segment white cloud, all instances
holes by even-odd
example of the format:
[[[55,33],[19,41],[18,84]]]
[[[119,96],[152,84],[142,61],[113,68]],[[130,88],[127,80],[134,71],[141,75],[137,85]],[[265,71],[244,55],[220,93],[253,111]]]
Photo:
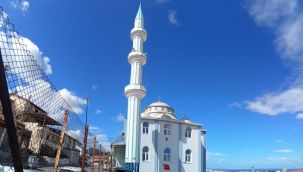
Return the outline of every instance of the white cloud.
[[[124,115],[120,113],[121,114],[119,114],[115,117],[115,121],[118,122],[124,122],[125,116]]]
[[[218,157],[228,156],[226,154],[217,152],[213,152],[207,151],[207,156],[220,156]]]
[[[92,89],[95,90],[98,88],[98,85],[94,84],[93,83]]]
[[[289,160],[285,157],[267,157],[267,160],[270,161],[284,161]]]
[[[92,125],[89,126],[89,131],[94,132],[101,132],[102,130],[100,127]]]
[[[224,162],[224,160],[225,159],[221,158],[217,161],[222,162]]]
[[[44,69],[46,75],[51,75],[52,73],[52,68],[50,64],[50,59],[48,57],[44,57],[43,59],[43,63]]]
[[[70,105],[74,112],[79,114],[83,112],[82,106],[86,104],[86,100],[80,97],[79,97],[74,93],[65,88],[59,91],[60,95],[66,100],[66,102]]]
[[[96,138],[97,144],[100,144],[101,144],[104,149],[109,150],[110,148],[111,143],[110,139],[109,139],[107,134],[102,133],[103,131],[100,127],[92,125],[89,126],[89,131],[95,135],[89,135],[88,138],[88,147],[92,147],[93,145],[93,141],[95,136]],[[99,149],[99,145],[97,146]]]
[[[18,6],[17,1],[12,1],[14,0],[10,1],[10,5],[14,8],[16,9]]]
[[[303,88],[291,88],[287,90],[286,91],[274,94],[275,93],[269,93],[256,98],[254,101],[248,101],[247,104],[247,109],[260,113],[270,115],[278,115],[284,113],[293,113],[302,112],[303,110],[303,98],[302,100],[303,94]]]
[[[102,112],[102,110],[101,109],[97,109],[95,113],[97,114],[101,114]]]
[[[30,7],[29,1],[23,0],[21,3],[21,9],[23,12],[27,12],[29,8],[29,5]]]
[[[231,104],[230,103],[229,107],[234,108],[234,107],[239,108],[243,107],[242,106],[242,104],[238,102],[235,102]]]
[[[20,0],[22,1],[18,0],[12,0],[10,3],[10,4],[13,8],[18,9],[25,15],[27,13],[30,6],[30,4],[28,0]]]
[[[300,0],[246,0],[246,7],[249,13],[254,19],[257,25],[264,27],[272,31],[275,37],[274,41],[277,52],[286,63],[292,68],[293,76],[292,82],[288,86],[286,89],[278,92],[272,92],[259,96],[254,101],[247,101],[246,108],[255,112],[270,115],[277,115],[285,113],[298,113],[303,112],[303,101],[301,98],[303,94],[303,18],[302,5]]]
[[[298,5],[297,0],[247,0],[246,3],[247,1],[246,8],[247,7],[250,14],[254,19],[257,24],[263,26],[268,26],[272,27],[277,26],[277,24],[281,19],[282,18],[287,17],[293,14],[295,11]]]
[[[96,136],[95,136],[98,143],[102,145],[102,147],[108,150],[110,150],[110,148],[111,142],[109,140],[107,135],[105,134],[96,134]]]
[[[278,153],[292,153],[295,151],[292,149],[279,149],[277,150],[273,150],[273,152]]]
[[[98,142],[103,141],[108,141],[108,138],[106,134],[98,134],[95,136]]]
[[[43,54],[35,43],[34,43],[29,39],[25,37],[20,37],[20,43],[21,41],[24,45],[25,44],[27,50],[30,51],[31,55],[35,58],[37,62],[43,70],[46,73],[44,74],[51,75],[52,73],[52,66],[50,65],[50,61],[49,57],[43,56]]]
[[[7,33],[0,32],[1,42],[0,47],[2,50],[3,60],[6,65],[9,74],[8,76],[19,80],[13,83],[10,88],[10,92],[17,92],[19,96],[29,99],[43,109],[48,112],[50,116],[59,121],[61,121],[63,117],[64,111],[60,108],[68,108],[64,103],[62,98],[48,81],[44,74],[48,75],[52,74],[52,69],[50,63],[50,59],[47,57],[45,57],[36,44],[35,44],[29,39],[25,37],[19,36],[16,32],[12,31],[7,31]],[[81,100],[69,93],[67,89],[60,90],[67,99],[75,112],[81,112],[81,108],[77,105],[84,103]],[[5,28],[6,26],[1,23],[0,27]],[[18,70],[22,67],[22,71]],[[59,105],[56,103],[62,103]],[[7,20],[6,16],[4,19]],[[47,104],[44,102],[48,102]]]
[[[161,4],[171,1],[169,0],[155,0],[156,3]]]
[[[300,114],[297,114],[296,118],[302,120],[303,120],[303,113],[298,113]]]
[[[275,141],[275,142],[280,143],[282,143],[286,141],[284,140],[278,139],[276,140]]]
[[[36,58],[40,58],[42,53],[39,49],[38,46],[29,39],[24,37],[22,37],[20,41],[21,42],[24,44],[25,44],[27,50],[30,51],[31,55],[32,55]]]
[[[211,161],[211,164],[220,164],[224,162],[225,161],[224,157],[228,156],[227,155],[223,153],[215,152],[207,151],[206,154],[206,159],[209,164]]]
[[[47,57],[43,56],[43,54],[35,43],[34,43],[29,39],[25,37],[23,37],[19,35],[15,32],[9,32],[8,30],[8,33],[0,32],[1,39],[1,43],[2,42],[6,44],[1,44],[0,47],[3,50],[8,50],[6,51],[2,51],[2,55],[7,57],[2,60],[7,63],[9,62],[13,62],[14,63],[9,63],[10,67],[11,71],[10,72],[18,74],[25,80],[27,81],[33,79],[27,74],[33,71],[40,70],[39,67],[43,70],[45,74],[50,75],[52,74],[52,68],[50,64],[50,59]],[[24,69],[23,70],[22,74],[18,69],[17,71],[16,67]],[[41,79],[40,73],[35,76],[36,77],[40,77]],[[10,37],[8,36],[10,34],[15,36]],[[2,24],[1,22],[0,26],[3,27],[7,27],[5,26],[1,26]],[[10,55],[14,54],[14,56]]]
[[[177,18],[177,12],[174,10],[169,10],[168,13],[168,19],[170,23],[176,26],[180,25],[179,24],[179,20]]]

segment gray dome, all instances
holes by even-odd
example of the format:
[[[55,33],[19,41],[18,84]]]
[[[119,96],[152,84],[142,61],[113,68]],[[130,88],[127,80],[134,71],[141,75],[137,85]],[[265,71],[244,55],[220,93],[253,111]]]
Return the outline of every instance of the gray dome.
[[[145,109],[143,113],[142,114],[143,117],[158,118],[169,117],[171,119],[176,119],[176,118],[174,114],[174,109],[172,108],[167,104],[163,102],[159,101],[158,101],[151,104],[147,107]]]
[[[169,105],[163,102],[159,101],[155,102],[149,105],[147,108],[150,107],[157,106],[170,107]]]

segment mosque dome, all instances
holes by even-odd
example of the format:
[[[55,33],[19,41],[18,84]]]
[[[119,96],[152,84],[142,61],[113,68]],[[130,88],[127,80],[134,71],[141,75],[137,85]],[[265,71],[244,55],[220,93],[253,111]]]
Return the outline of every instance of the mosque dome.
[[[184,117],[179,120],[180,121],[186,123],[192,123],[190,119],[188,117]]]
[[[167,104],[158,100],[158,101],[153,103],[146,107],[143,113],[142,112],[142,117],[158,118],[167,119],[172,119],[176,120],[176,118],[174,114],[174,109]]]
[[[159,101],[155,102],[149,105],[148,107],[169,107],[169,108],[171,107],[167,104],[163,102]]]

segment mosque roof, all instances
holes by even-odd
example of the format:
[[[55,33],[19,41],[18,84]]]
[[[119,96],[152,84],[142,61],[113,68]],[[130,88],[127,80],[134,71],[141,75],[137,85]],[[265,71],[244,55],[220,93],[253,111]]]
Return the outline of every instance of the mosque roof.
[[[165,107],[171,107],[169,105],[165,103],[160,101],[159,99],[158,101],[153,103],[148,106],[149,107],[159,106],[162,107],[160,106]]]
[[[184,116],[184,117],[179,120],[180,121],[186,123],[191,123],[191,119],[189,119],[189,118]]]
[[[167,104],[158,100],[158,101],[153,103],[146,107],[143,113],[142,114],[143,117],[158,118],[164,118],[169,119],[176,120],[176,117],[174,113],[174,109]]]

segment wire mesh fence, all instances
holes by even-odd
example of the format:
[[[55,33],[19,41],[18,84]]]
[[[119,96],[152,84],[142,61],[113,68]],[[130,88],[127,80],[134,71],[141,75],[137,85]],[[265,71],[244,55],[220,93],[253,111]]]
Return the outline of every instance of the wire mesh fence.
[[[17,137],[24,171],[53,171],[57,159],[60,170],[76,168],[76,171],[80,171],[84,142],[83,143],[85,125],[80,119],[78,115],[61,95],[48,78],[44,68],[41,64],[41,59],[33,56],[24,42],[24,38],[19,35],[16,31],[13,24],[10,23],[8,16],[0,5],[0,47],[8,89],[15,126],[17,130]],[[88,139],[87,152],[84,165],[87,171],[102,171],[110,167],[110,154],[101,148],[100,144],[95,141],[90,133]],[[2,106],[0,105],[0,171],[14,171],[11,152],[10,150]],[[64,118],[67,112],[68,115],[65,129]],[[58,149],[61,149],[59,158],[56,159]],[[62,131],[64,131],[64,137],[62,137]],[[95,167],[95,170],[91,167]]]

